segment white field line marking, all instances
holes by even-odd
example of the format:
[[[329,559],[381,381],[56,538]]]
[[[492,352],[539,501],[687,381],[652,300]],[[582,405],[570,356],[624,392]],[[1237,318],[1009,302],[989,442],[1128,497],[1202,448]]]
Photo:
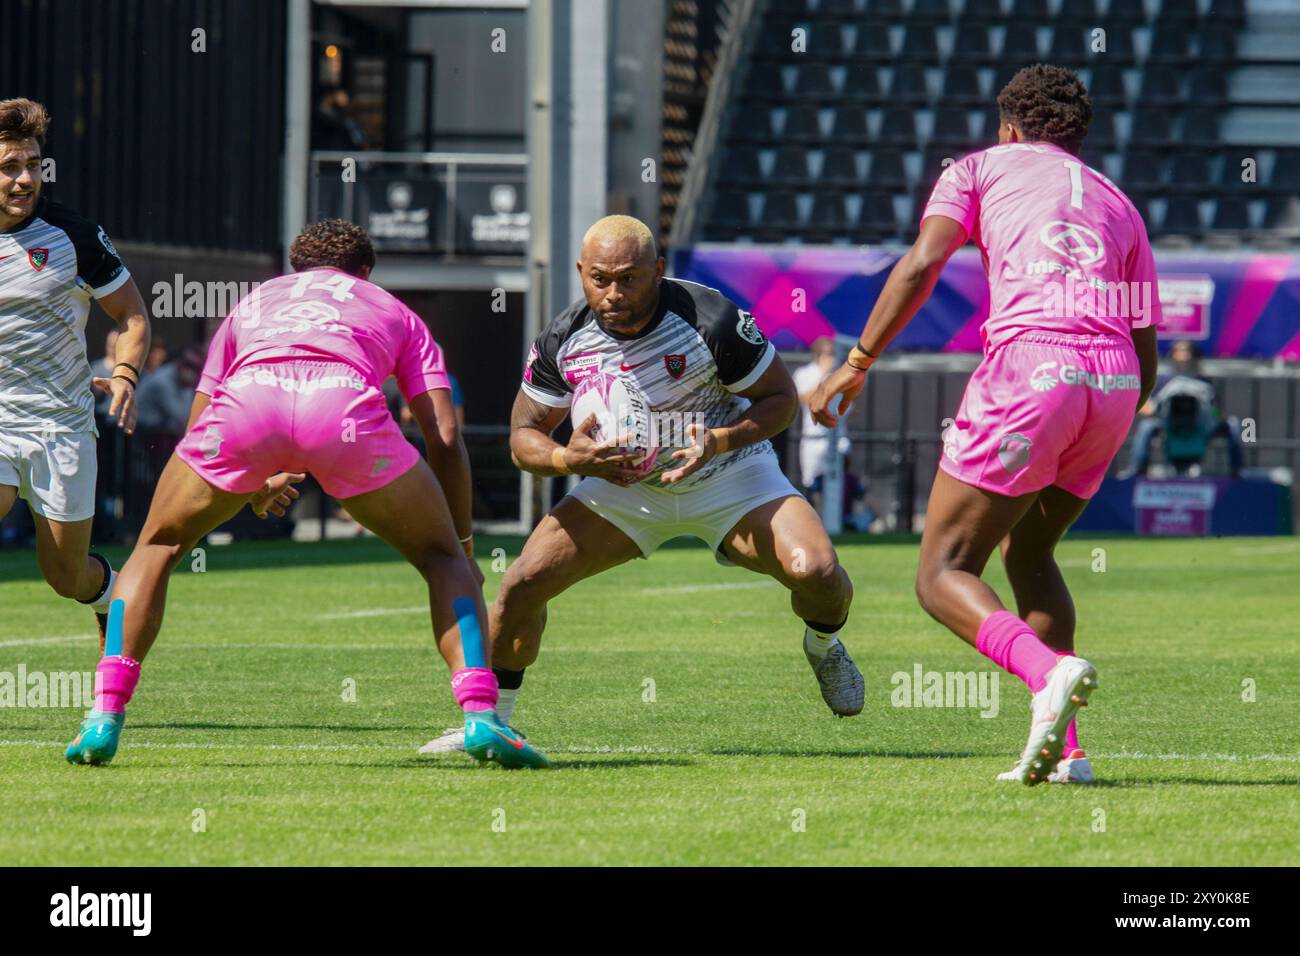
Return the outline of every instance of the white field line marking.
[[[97,641],[97,636],[89,634],[81,635],[59,636],[20,639],[0,641],[0,648],[18,646],[67,643],[86,641]]]
[[[1239,555],[1262,555],[1284,553],[1290,553],[1300,550],[1300,542],[1281,542],[1251,546],[1241,546],[1233,549],[1233,553]]]
[[[392,615],[399,615],[416,613],[429,614],[429,606],[394,608],[378,608],[364,609],[345,612],[335,612],[317,615],[317,620],[336,620],[359,619]]]
[[[251,750],[284,751],[408,751],[415,749],[412,744],[328,744],[316,743],[280,744],[188,742],[171,743],[130,741],[127,747],[145,749],[174,750]],[[1228,762],[1273,762],[1300,763],[1300,755],[1276,754],[1245,755],[1233,754],[1152,754],[1132,752],[1109,754],[1089,754],[1099,759],[1112,760],[1123,759]],[[630,754],[696,756],[712,756],[712,752],[693,748],[681,748],[642,746],[591,746],[574,745],[565,747],[548,747],[548,751],[579,755]],[[29,739],[0,740],[0,747],[66,747],[66,742]],[[805,751],[794,755],[815,757],[824,755],[814,751]]]
[[[642,596],[740,590],[767,588],[777,586],[777,582],[769,580],[750,582],[733,582],[709,584],[656,587],[640,589],[634,593]]]

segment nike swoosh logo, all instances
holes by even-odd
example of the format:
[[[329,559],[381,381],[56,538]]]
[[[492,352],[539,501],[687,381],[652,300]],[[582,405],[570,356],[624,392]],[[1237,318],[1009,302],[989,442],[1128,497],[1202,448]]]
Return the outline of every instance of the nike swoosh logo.
[[[490,728],[494,733],[509,744],[516,749],[521,750],[524,748],[524,741],[510,737],[495,728]]]
[[[640,367],[647,363],[643,362],[633,365],[621,364],[621,371],[628,371]]]

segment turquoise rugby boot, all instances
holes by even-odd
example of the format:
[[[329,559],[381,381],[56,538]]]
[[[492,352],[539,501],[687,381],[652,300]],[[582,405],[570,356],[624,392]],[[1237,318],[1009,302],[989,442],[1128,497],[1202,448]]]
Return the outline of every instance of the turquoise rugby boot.
[[[101,712],[92,710],[83,722],[77,735],[65,751],[65,757],[70,764],[104,765],[110,763],[116,753],[125,717],[124,713]]]
[[[478,761],[494,761],[507,768],[549,768],[549,762],[545,755],[527,743],[517,731],[501,722],[494,711],[472,712],[465,715],[465,752]]]

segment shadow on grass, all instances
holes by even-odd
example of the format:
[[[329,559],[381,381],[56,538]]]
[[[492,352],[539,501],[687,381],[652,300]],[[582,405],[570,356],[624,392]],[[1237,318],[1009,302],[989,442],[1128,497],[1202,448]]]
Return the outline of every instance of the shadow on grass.
[[[1090,788],[1123,789],[1135,789],[1141,787],[1197,786],[1220,787],[1233,787],[1300,786],[1300,778],[1292,777],[1277,777],[1266,779],[1236,780],[1219,780],[1179,777],[1144,778],[1128,777],[1123,779],[1099,779],[1086,786]]]
[[[889,751],[866,748],[850,750],[796,750],[773,748],[728,748],[701,751],[699,753],[716,756],[821,758],[825,757],[840,758],[864,758],[871,757],[905,759],[988,758],[998,755],[963,751]]]
[[[332,733],[339,732],[378,732],[399,731],[415,733],[434,733],[426,725],[338,725],[318,723],[312,724],[272,724],[194,723],[133,723],[128,725],[134,730],[154,729],[165,730],[214,730],[229,731],[252,730],[301,730]]]

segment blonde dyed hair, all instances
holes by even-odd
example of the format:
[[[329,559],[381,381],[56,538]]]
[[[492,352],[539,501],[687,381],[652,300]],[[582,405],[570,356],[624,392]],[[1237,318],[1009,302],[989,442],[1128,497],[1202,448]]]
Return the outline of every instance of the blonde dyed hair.
[[[632,242],[636,244],[639,256],[649,252],[651,259],[658,259],[657,245],[653,234],[647,225],[634,217],[623,215],[611,215],[602,218],[592,225],[584,235],[582,244],[584,251],[592,242],[611,243]]]

